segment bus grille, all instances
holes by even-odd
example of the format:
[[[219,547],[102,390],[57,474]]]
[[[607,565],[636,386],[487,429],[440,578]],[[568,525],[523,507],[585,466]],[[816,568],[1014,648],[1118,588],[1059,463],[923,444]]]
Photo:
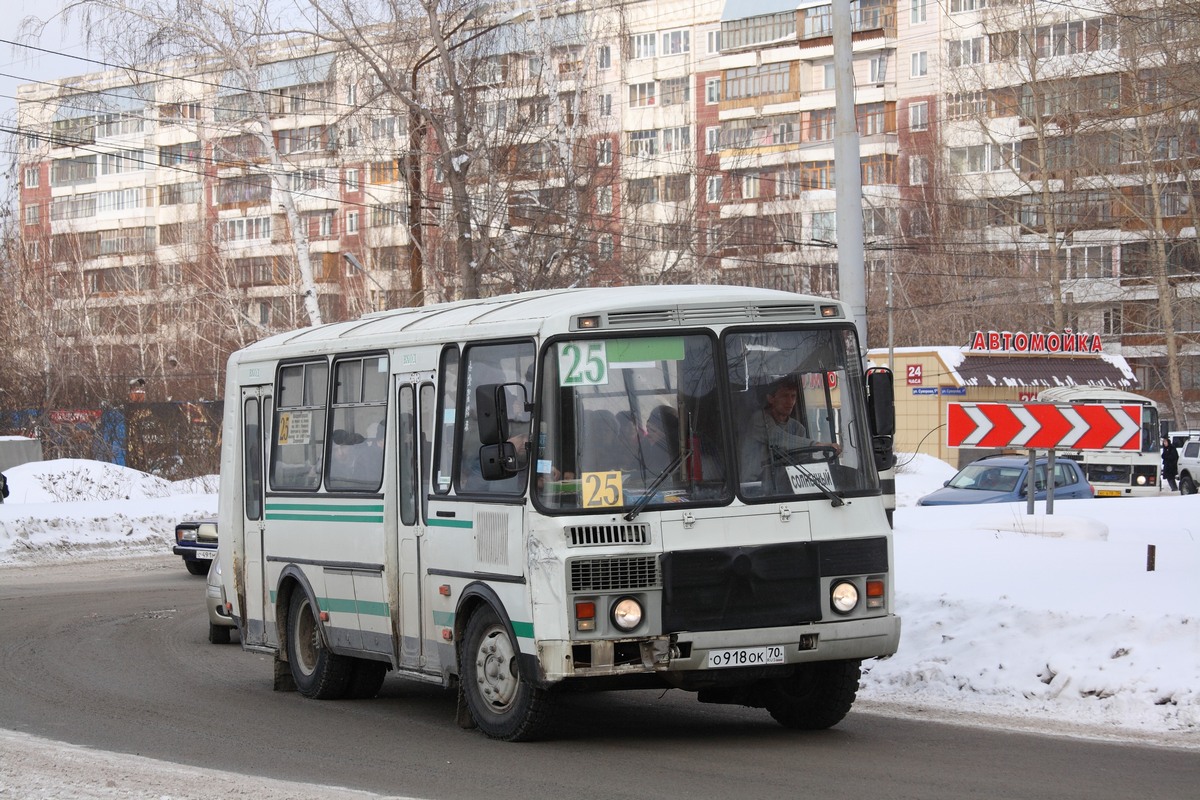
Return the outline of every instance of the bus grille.
[[[649,544],[649,526],[644,524],[620,524],[618,525],[586,525],[572,526],[567,529],[570,547],[628,544],[641,545]]]
[[[1088,464],[1086,468],[1088,481],[1094,483],[1115,483],[1127,485],[1131,483],[1131,467],[1127,465]]]
[[[570,569],[570,586],[572,592],[592,592],[636,590],[657,588],[661,583],[657,556],[637,556],[635,557],[619,557],[604,559],[584,559],[571,562]]]

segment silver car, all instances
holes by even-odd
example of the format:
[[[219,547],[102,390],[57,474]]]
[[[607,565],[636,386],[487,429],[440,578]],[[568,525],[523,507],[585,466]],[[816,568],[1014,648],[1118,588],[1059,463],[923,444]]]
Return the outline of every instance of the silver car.
[[[213,561],[207,574],[206,595],[206,602],[209,624],[209,641],[214,644],[228,644],[231,640],[231,632],[235,626],[234,622],[228,610],[222,577],[219,555]]]

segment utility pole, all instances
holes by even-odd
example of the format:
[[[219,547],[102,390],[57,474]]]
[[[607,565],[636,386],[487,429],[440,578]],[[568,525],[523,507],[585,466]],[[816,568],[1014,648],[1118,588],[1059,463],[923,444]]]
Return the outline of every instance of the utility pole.
[[[859,141],[855,109],[852,38],[851,0],[832,0],[832,26],[834,59],[835,117],[834,160],[836,175],[836,220],[839,297],[850,306],[864,354],[867,348],[865,269]]]

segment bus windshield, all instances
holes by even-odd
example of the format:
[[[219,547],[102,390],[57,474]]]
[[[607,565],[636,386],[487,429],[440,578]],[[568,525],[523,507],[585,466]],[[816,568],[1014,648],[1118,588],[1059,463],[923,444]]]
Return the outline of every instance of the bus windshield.
[[[810,499],[878,489],[878,482],[865,443],[862,384],[852,329],[787,330],[727,333],[722,346],[709,334],[626,336],[558,341],[544,354],[540,428],[534,455],[535,494],[542,507],[565,512],[729,503],[735,490],[748,503],[801,496]],[[762,435],[767,396],[784,394],[775,384],[781,380],[796,387],[786,430],[809,435],[805,442]],[[761,456],[752,452],[751,440],[762,448]],[[724,369],[718,361],[718,348],[724,349]]]

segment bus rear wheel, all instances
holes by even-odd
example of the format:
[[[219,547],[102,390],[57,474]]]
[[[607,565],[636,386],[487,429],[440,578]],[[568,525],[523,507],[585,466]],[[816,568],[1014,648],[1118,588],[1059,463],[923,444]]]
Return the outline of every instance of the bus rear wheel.
[[[305,696],[316,699],[338,699],[345,696],[351,676],[352,660],[329,651],[325,645],[320,632],[315,604],[304,590],[298,588],[292,593],[287,623],[288,651],[288,662],[297,690]]]
[[[493,609],[485,607],[478,610],[468,620],[460,653],[459,677],[470,714],[478,728],[491,738],[509,741],[530,741],[545,735],[552,722],[554,701],[551,693],[534,685],[522,672],[519,665],[519,652],[511,633]]]
[[[774,719],[785,727],[804,730],[820,730],[834,726],[846,716],[855,700],[861,674],[859,659],[839,661],[817,662],[801,665],[795,674],[787,678],[771,681],[765,688],[765,707]]]

